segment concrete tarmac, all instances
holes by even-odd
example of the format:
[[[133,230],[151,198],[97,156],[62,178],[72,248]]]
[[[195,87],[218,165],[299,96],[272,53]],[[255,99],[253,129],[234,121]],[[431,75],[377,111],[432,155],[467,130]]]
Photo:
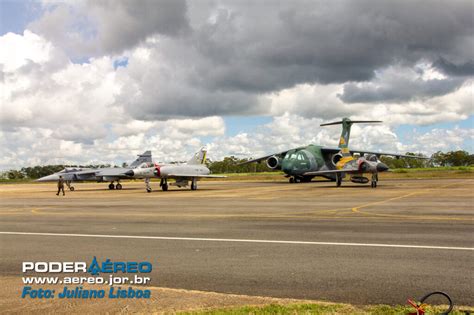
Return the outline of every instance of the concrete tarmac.
[[[155,267],[151,275],[153,286],[251,295],[322,300],[360,304],[404,304],[409,297],[419,298],[429,291],[440,290],[449,293],[457,304],[474,305],[473,273],[474,237],[473,179],[381,180],[377,189],[345,182],[339,189],[331,182],[314,182],[310,183],[217,181],[201,182],[197,191],[172,187],[166,192],[158,190],[146,194],[142,182],[123,182],[124,189],[120,191],[106,190],[107,184],[75,184],[76,192],[66,191],[66,197],[55,195],[55,184],[24,184],[0,185],[0,232],[7,232],[0,235],[0,276],[20,276],[22,261],[90,261],[95,255],[99,261],[109,258],[113,261],[151,261]]]

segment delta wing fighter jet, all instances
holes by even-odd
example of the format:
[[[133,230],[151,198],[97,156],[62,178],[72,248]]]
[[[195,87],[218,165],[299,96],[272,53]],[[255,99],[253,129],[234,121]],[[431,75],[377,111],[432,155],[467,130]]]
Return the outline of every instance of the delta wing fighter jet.
[[[126,168],[118,167],[120,168],[75,168],[77,167],[66,168],[61,171],[38,179],[39,182],[58,181],[60,175],[65,181],[68,188],[74,192],[74,188],[71,184],[75,181],[86,181],[107,182],[111,182],[108,186],[109,189],[114,189],[121,190],[122,186],[120,182],[121,179],[132,179],[124,173],[146,163],[152,163],[152,156],[151,151],[147,151],[137,156],[139,157]],[[114,182],[118,183],[114,186]]]
[[[250,160],[239,164],[244,164],[266,160],[266,163],[269,168],[282,170],[289,179],[289,183],[308,182],[316,176],[321,176],[331,180],[336,181],[337,186],[341,185],[343,176],[344,178],[346,173],[351,175],[350,181],[362,184],[368,183],[369,179],[363,176],[364,173],[372,173],[372,187],[376,188],[378,179],[378,172],[388,171],[388,167],[378,159],[381,155],[409,158],[419,158],[428,159],[423,157],[382,152],[374,152],[363,150],[352,150],[352,152],[357,153],[361,156],[357,160],[352,156],[348,146],[350,136],[351,126],[356,123],[379,123],[382,121],[352,121],[348,118],[343,118],[343,120],[336,122],[324,124],[320,126],[337,125],[342,124],[342,131],[338,148],[329,148],[313,144],[281,152]]]
[[[202,149],[194,155],[186,164],[163,164],[143,163],[140,167],[130,170],[125,173],[128,176],[135,178],[144,178],[147,192],[151,192],[152,190],[150,184],[150,178],[160,178],[160,186],[164,192],[168,190],[168,180],[174,178],[175,182],[170,184],[180,187],[186,187],[191,181],[191,190],[197,190],[197,180],[204,178],[225,178],[225,176],[211,175],[209,169],[205,166],[206,156],[206,149]]]

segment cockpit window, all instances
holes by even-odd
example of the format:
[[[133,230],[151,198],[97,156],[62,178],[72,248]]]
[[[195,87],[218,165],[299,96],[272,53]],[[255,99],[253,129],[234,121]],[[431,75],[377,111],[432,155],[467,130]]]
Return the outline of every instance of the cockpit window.
[[[152,166],[151,163],[143,162],[145,163],[143,163],[138,167],[140,168],[144,169],[142,168],[148,168]]]
[[[297,159],[295,158],[297,157],[296,153],[292,153],[289,158],[291,160]]]

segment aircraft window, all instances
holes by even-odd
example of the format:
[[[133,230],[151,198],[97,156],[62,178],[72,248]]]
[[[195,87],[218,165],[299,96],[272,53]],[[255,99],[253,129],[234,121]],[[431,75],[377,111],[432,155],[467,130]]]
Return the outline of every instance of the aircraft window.
[[[292,160],[296,159],[296,154],[294,153],[290,155],[290,159]]]
[[[305,160],[304,159],[302,154],[298,154],[297,157],[297,159],[301,161],[301,160]]]

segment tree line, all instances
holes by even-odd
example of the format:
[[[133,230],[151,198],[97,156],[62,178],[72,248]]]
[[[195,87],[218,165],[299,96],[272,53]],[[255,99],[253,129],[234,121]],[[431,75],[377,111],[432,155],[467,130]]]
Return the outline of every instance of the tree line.
[[[460,150],[456,151],[450,151],[446,153],[439,151],[431,155],[430,160],[426,160],[406,158],[396,158],[388,156],[383,156],[379,159],[386,164],[390,169],[409,168],[420,168],[444,166],[470,166],[474,165],[474,154],[469,154],[467,151]],[[259,163],[251,163],[243,165],[238,164],[250,160],[248,159],[240,159],[233,156],[229,156],[220,161],[207,161],[206,163],[212,173],[218,174],[227,173],[239,173],[266,172],[274,171],[267,167],[265,162]],[[24,167],[19,170],[10,170],[1,173],[0,177],[4,179],[36,179],[62,170],[67,167],[98,168],[111,167],[111,164],[99,164],[95,165],[85,165],[81,166],[75,165],[51,165],[28,167]],[[410,155],[423,156],[408,152],[405,155]],[[121,167],[127,167],[127,163],[123,163]]]

